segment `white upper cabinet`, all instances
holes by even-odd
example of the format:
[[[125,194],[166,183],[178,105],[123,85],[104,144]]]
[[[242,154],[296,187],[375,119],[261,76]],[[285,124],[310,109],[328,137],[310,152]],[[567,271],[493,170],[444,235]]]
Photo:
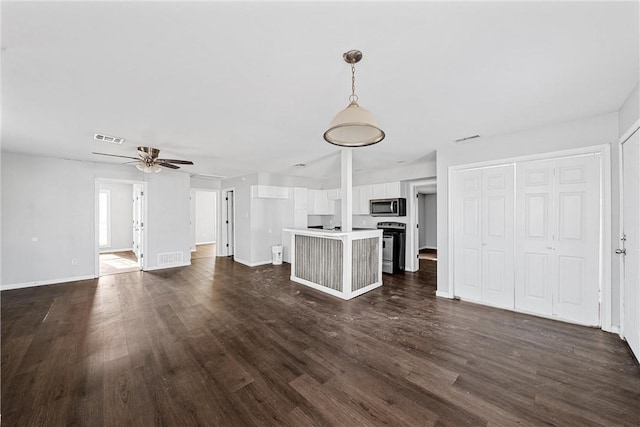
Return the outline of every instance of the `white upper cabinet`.
[[[308,215],[332,215],[335,213],[334,200],[329,200],[329,192],[333,190],[323,190],[309,189],[307,193],[307,199],[308,203],[307,208]]]
[[[352,187],[352,211],[353,215],[369,215],[370,199],[396,198],[401,196],[400,182],[394,182],[356,186]],[[331,215],[335,214],[335,206],[334,201],[342,199],[342,193],[340,188],[322,190],[308,189],[308,215]]]
[[[327,198],[330,200],[340,200],[341,198],[341,189],[339,188],[335,188],[337,189],[332,189],[326,190],[327,192]]]
[[[353,187],[352,202],[353,200],[353,215],[369,215],[370,211],[370,200],[374,199],[397,198],[401,196],[400,186],[400,182],[389,182],[391,183],[374,184],[357,186]]]
[[[266,198],[287,199],[289,196],[289,187],[283,187],[260,185],[251,185],[251,198]]]
[[[373,196],[373,185],[364,185],[360,186],[353,187],[352,199],[353,205],[353,215],[369,215],[369,201]]]
[[[374,184],[372,187],[372,198],[375,199],[396,198],[401,197],[400,182],[388,182],[390,183]]]

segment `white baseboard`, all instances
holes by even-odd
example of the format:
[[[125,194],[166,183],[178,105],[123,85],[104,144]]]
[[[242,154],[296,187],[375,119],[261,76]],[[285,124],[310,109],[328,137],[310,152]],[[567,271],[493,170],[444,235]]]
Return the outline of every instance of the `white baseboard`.
[[[112,253],[118,252],[122,252],[133,251],[133,248],[117,248],[113,249],[109,248],[107,249],[102,249],[98,252],[101,254]]]
[[[196,241],[196,245],[213,244],[217,243],[216,242],[215,240],[213,241],[197,242]]]
[[[438,297],[450,299],[453,299],[453,295],[452,297],[449,293],[436,290],[436,296]]]
[[[57,284],[61,283],[81,281],[86,280],[91,280],[95,279],[95,275],[85,275],[81,276],[78,276],[47,280],[41,281],[37,281],[27,282],[12,284],[1,285],[0,288],[1,291],[39,286]]]
[[[620,335],[620,330],[619,326],[611,325],[608,327],[607,327],[603,325],[602,328],[603,331],[612,333]]]
[[[184,263],[181,263],[171,264],[160,266],[148,267],[143,270],[145,271],[154,271],[166,269],[167,269],[190,266],[192,262],[188,262]]]
[[[264,261],[259,262],[251,263],[247,261],[237,258],[234,257],[234,261],[240,263],[249,267],[255,267],[257,266],[271,264],[272,262],[272,260]]]

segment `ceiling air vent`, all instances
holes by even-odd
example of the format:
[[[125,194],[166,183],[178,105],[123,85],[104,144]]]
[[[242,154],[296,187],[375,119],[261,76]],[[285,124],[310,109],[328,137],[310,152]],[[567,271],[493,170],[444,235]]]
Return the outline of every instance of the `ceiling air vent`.
[[[122,138],[111,136],[100,134],[94,134],[94,139],[100,141],[116,144],[121,144],[124,142],[124,138]]]
[[[479,135],[474,135],[472,136],[471,136],[455,140],[455,143],[463,143],[472,142],[473,139],[479,138]]]
[[[217,180],[224,179],[228,178],[228,176],[209,174],[191,174],[191,177],[196,178],[204,179]]]

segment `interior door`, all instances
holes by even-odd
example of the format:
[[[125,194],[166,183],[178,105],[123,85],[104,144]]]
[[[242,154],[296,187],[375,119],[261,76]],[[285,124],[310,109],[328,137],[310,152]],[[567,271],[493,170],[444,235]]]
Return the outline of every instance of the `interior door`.
[[[482,252],[481,196],[482,190],[482,169],[476,169],[456,172],[456,190],[454,204],[454,292],[456,296],[466,299],[478,301],[482,301]]]
[[[623,335],[638,360],[640,360],[640,239],[640,190],[639,186],[640,178],[639,168],[640,162],[640,151],[639,146],[640,132],[636,131],[633,135],[622,144],[623,168],[623,235],[622,248],[626,253],[623,257],[624,288],[623,301]]]
[[[514,309],[514,253],[513,248],[514,230],[514,168],[512,164],[504,166],[487,168],[482,170],[482,196],[481,200],[482,234],[482,300],[489,304],[505,308]]]
[[[133,250],[137,258],[140,269],[143,269],[143,235],[144,221],[143,217],[144,207],[144,193],[142,184],[133,184],[133,220],[132,224],[133,238]]]
[[[553,237],[552,228],[553,178],[554,164],[553,160],[519,162],[516,167],[516,180],[517,184],[516,197],[516,244],[515,271],[515,309],[545,315],[552,315],[552,292],[553,248],[552,243]]]
[[[552,316],[582,324],[595,326],[599,325],[600,245],[600,155],[591,154],[581,156],[517,163],[516,213],[518,220],[516,224],[516,309],[541,315]]]
[[[554,223],[555,223],[553,249],[555,260],[555,276],[553,294],[553,315],[565,319],[592,326],[599,326],[600,243],[600,155],[589,155],[557,159],[555,163],[555,172],[554,199],[556,203]]]
[[[234,254],[234,191],[232,190],[226,192],[226,244],[227,256],[230,256]]]

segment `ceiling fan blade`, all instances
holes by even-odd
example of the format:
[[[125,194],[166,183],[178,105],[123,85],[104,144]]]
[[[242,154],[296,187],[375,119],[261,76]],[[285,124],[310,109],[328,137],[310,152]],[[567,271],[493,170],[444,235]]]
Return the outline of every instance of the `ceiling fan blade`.
[[[157,159],[157,162],[171,163],[175,164],[192,165],[194,164],[192,163],[194,162],[185,160],[165,159]]]
[[[156,162],[157,165],[165,167],[172,169],[179,169],[179,167],[171,164],[170,163],[166,163]]]
[[[134,157],[117,155],[102,153],[92,152],[92,154],[100,155],[105,156],[115,157],[131,159],[135,160],[139,160],[139,158]]]

